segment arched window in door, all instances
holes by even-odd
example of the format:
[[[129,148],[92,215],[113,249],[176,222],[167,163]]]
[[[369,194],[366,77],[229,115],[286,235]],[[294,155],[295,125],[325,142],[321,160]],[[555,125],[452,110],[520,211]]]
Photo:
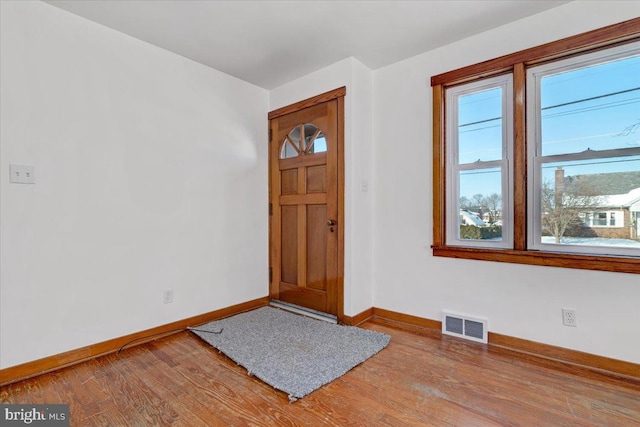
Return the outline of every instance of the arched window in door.
[[[313,124],[308,123],[304,123],[293,128],[285,138],[282,143],[282,147],[280,151],[280,158],[283,159],[324,152],[328,151],[325,137],[321,130]]]

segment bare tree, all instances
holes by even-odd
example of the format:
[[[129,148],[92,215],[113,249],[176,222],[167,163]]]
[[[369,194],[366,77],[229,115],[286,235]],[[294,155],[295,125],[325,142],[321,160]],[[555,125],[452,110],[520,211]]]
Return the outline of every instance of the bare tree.
[[[488,212],[489,216],[489,222],[492,224],[496,222],[497,218],[497,214],[501,206],[502,201],[500,194],[494,193],[482,199],[483,208]]]
[[[483,215],[483,206],[484,198],[486,197],[482,196],[484,195],[479,193],[472,196],[471,202],[474,210],[477,210],[477,214],[481,219]]]
[[[601,203],[601,199],[595,192],[593,186],[580,180],[569,181],[560,186],[556,183],[555,187],[550,181],[546,180],[542,186],[541,203],[542,201],[542,226],[543,230],[548,232],[555,237],[555,243],[559,244],[564,234],[569,227],[582,224],[582,220],[579,215],[582,212],[588,211],[598,207]]]
[[[459,200],[459,204],[461,209],[467,209],[471,207],[471,202],[468,197],[464,196],[461,196]]]

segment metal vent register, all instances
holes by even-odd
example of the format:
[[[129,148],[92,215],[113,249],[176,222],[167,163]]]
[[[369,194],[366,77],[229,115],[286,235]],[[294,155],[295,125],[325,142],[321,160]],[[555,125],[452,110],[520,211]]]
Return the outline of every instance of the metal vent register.
[[[454,336],[486,344],[488,340],[487,319],[458,314],[445,311],[443,312],[442,331],[443,334]]]

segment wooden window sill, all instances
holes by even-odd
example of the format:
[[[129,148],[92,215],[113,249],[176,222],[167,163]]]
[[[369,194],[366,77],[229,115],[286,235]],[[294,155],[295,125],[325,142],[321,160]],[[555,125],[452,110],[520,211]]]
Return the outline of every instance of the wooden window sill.
[[[594,270],[640,274],[640,258],[632,258],[616,256],[587,255],[549,252],[495,249],[471,248],[432,245],[433,256],[454,258],[523,264],[558,267]]]

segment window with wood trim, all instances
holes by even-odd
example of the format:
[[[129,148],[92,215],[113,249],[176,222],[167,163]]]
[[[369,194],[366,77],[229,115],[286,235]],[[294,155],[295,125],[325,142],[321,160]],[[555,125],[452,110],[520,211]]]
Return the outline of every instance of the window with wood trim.
[[[439,256],[602,270],[640,273],[640,132],[640,22],[639,18],[523,51],[433,77],[434,255]]]

